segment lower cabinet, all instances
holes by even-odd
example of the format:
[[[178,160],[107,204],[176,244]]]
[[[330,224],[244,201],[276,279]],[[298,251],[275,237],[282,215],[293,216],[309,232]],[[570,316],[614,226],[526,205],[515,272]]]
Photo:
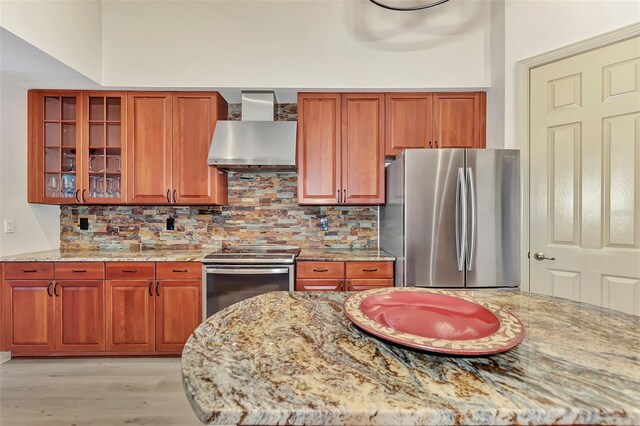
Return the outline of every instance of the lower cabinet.
[[[116,352],[152,352],[155,348],[155,303],[153,290],[154,279],[147,280],[107,280],[106,285],[106,350]]]
[[[56,332],[55,341],[55,350],[63,352],[96,352],[105,351],[104,280],[65,280],[54,282],[53,289],[55,305],[54,312],[54,328]]]
[[[376,288],[393,286],[393,261],[352,261],[342,262],[298,261],[296,271],[296,291],[362,291]]]
[[[185,342],[202,320],[201,307],[201,281],[193,281],[163,280],[157,282],[155,302],[155,338],[156,352],[181,352]]]
[[[10,351],[15,354],[44,354],[55,351],[55,343],[56,333],[54,324],[55,318],[54,311],[55,305],[51,289],[53,281],[45,280],[4,280],[4,297],[3,320],[5,331],[5,350]]]
[[[72,355],[122,355],[179,354],[189,336],[202,320],[201,294],[200,263],[182,262],[106,262],[92,262],[83,267],[81,263],[73,265],[61,262],[59,268],[57,263],[43,264],[12,263],[9,269],[0,264],[0,272],[5,271],[0,281],[2,334],[4,338],[0,345],[3,350],[11,351],[14,356]],[[87,275],[87,279],[57,279],[70,274]],[[30,276],[46,279],[21,279]]]

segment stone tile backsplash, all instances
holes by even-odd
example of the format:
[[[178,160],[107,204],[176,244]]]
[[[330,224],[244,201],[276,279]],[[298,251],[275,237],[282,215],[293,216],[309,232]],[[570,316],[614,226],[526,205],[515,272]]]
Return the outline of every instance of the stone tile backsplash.
[[[289,172],[271,172],[267,173],[237,173],[229,175],[229,206],[61,206],[61,249],[127,249],[132,250],[206,248],[217,249],[225,245],[271,243],[298,245],[303,248],[378,248],[378,208],[374,206],[298,206],[297,201],[297,174]],[[277,104],[276,109],[276,120],[296,120],[296,104]],[[229,119],[239,119],[240,111],[239,104],[229,104]],[[79,217],[89,217],[89,231],[80,231],[79,225]],[[176,218],[174,231],[166,231],[166,220],[169,215]],[[320,217],[328,217],[329,231],[322,231],[319,226]]]
[[[218,248],[231,244],[273,243],[298,245],[302,248],[377,248],[377,232],[378,208],[363,206],[298,206],[297,201],[297,175],[293,173],[272,173],[233,174],[229,176],[229,206],[61,206],[61,248],[70,250],[91,248],[143,250],[148,249]],[[88,231],[80,231],[79,226],[79,217],[88,217],[90,226]],[[176,218],[174,231],[166,231],[166,220],[170,215]],[[322,231],[319,226],[319,217],[328,217],[329,231]]]

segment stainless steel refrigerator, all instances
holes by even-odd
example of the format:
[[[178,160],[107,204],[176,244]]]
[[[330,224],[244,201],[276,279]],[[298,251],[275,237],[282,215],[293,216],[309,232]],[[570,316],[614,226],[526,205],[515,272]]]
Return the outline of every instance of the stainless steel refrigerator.
[[[386,167],[386,204],[380,210],[380,228],[381,248],[396,257],[395,285],[442,288],[487,287],[515,287],[520,285],[520,197],[519,151],[513,150],[464,149],[415,149],[406,151]]]

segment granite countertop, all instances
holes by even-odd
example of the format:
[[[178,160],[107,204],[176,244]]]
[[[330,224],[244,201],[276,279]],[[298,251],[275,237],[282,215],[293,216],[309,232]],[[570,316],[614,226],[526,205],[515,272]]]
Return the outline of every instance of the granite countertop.
[[[395,257],[381,250],[375,249],[302,249],[296,260],[299,261],[394,261]]]
[[[385,343],[353,326],[343,313],[342,304],[348,293],[300,293],[274,292],[243,301],[215,314],[197,328],[186,344],[182,358],[182,369],[185,391],[194,411],[203,423],[214,424],[640,424],[640,317],[563,299],[514,291],[480,291],[473,292],[474,296],[505,307],[520,318],[527,330],[525,341],[509,352],[485,357],[457,357],[432,354]]]
[[[0,262],[41,262],[66,261],[71,262],[94,261],[185,261],[200,262],[205,256],[213,251],[212,249],[196,249],[192,250],[185,249],[181,250],[147,250],[139,251],[117,250],[92,250],[67,251],[55,250],[36,252],[10,256],[0,258]]]

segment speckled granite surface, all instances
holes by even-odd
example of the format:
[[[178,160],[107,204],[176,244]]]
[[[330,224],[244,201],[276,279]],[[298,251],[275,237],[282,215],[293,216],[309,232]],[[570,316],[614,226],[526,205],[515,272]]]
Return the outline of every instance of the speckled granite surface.
[[[214,250],[199,250],[150,250],[138,251],[116,250],[80,250],[68,251],[54,250],[21,254],[19,255],[8,256],[0,258],[0,262],[24,262],[67,261],[71,262],[90,261],[189,261],[198,262],[202,260],[205,256]]]
[[[348,321],[341,308],[347,293],[296,293],[274,292],[238,303],[213,316],[197,329],[186,344],[181,361],[186,394],[199,419],[208,424],[640,424],[640,318],[568,300],[513,291],[476,291],[477,297],[506,307],[519,317],[527,329],[527,339],[508,353],[486,357],[464,358],[436,355],[387,344],[359,330]]]
[[[373,249],[303,249],[296,260],[299,261],[394,261],[395,257],[381,250]]]

